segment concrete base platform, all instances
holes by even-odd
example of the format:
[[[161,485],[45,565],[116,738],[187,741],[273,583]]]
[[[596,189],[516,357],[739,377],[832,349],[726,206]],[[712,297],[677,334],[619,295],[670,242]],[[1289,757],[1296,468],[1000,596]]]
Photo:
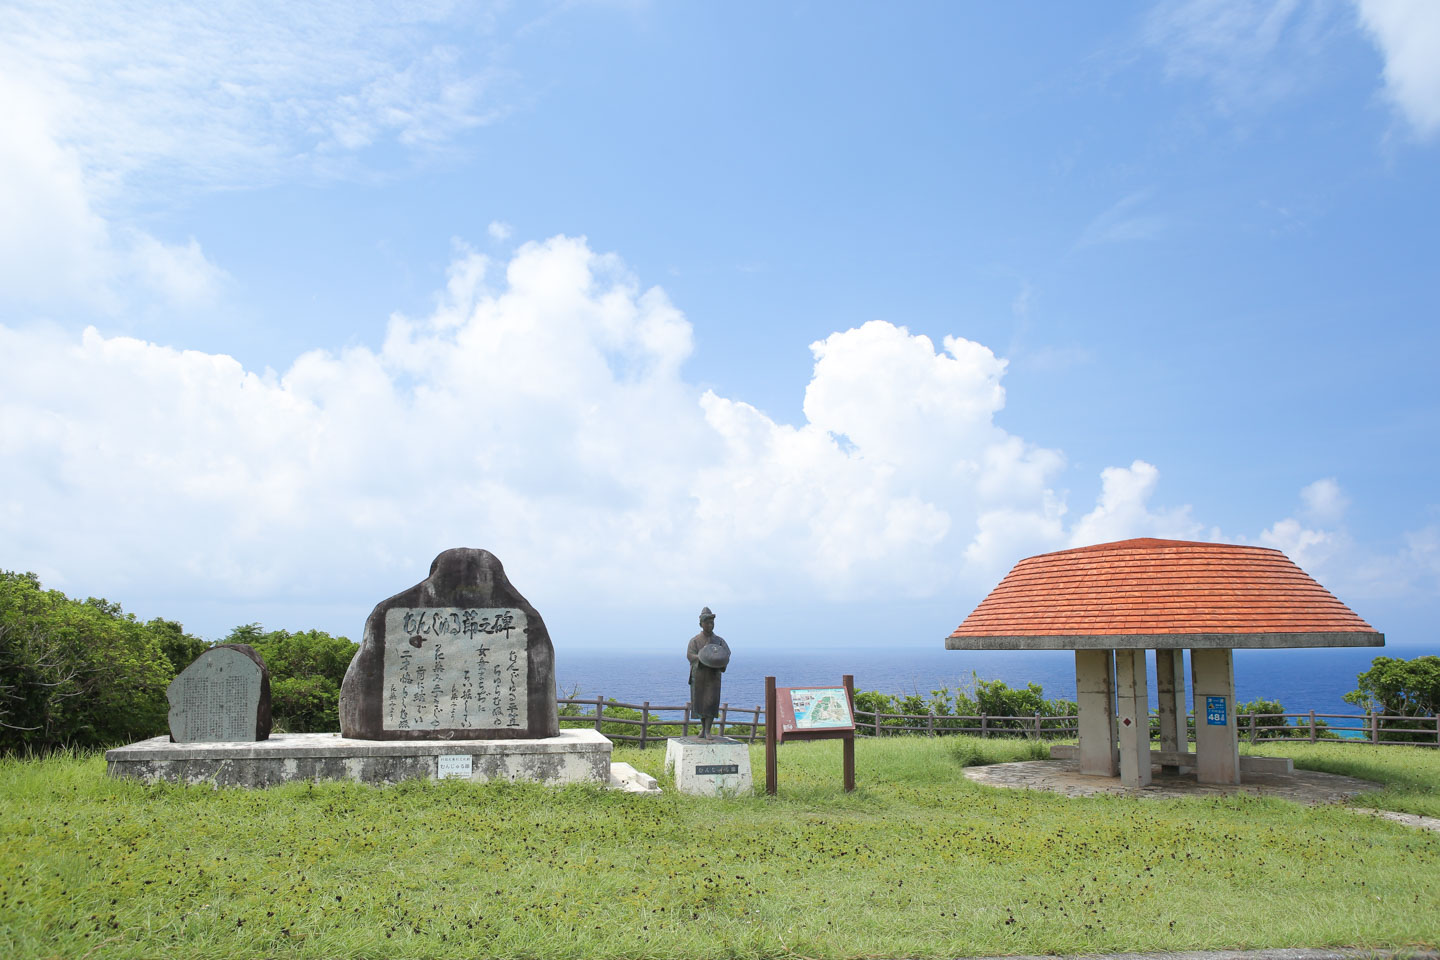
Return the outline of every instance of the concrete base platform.
[[[1307,804],[1340,803],[1357,794],[1380,789],[1381,785],[1371,781],[1314,771],[1298,770],[1288,774],[1270,772],[1246,774],[1243,783],[1236,785],[1199,784],[1193,775],[1164,773],[1159,764],[1152,767],[1152,782],[1145,787],[1126,787],[1117,778],[1080,774],[1078,760],[1042,760],[998,764],[965,768],[964,773],[969,780],[991,786],[1049,791],[1075,797],[1111,794],[1150,798],[1179,798],[1242,794],[1277,797]]]
[[[265,787],[294,781],[347,780],[381,785],[411,778],[456,778],[479,782],[496,779],[533,781],[553,785],[577,782],[610,784],[612,742],[595,730],[570,729],[553,738],[504,740],[380,741],[342,738],[339,734],[275,734],[263,742],[173,743],[164,735],[105,752],[109,776],[219,786]]]

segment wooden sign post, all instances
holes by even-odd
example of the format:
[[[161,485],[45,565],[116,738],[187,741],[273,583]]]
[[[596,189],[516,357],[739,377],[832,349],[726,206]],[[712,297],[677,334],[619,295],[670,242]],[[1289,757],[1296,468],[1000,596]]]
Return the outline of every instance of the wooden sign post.
[[[803,687],[777,688],[775,676],[766,676],[766,748],[765,781],[767,794],[776,794],[778,785],[777,747],[784,740],[842,739],[844,789],[849,792],[854,790],[854,687],[852,675],[844,675],[842,687]]]

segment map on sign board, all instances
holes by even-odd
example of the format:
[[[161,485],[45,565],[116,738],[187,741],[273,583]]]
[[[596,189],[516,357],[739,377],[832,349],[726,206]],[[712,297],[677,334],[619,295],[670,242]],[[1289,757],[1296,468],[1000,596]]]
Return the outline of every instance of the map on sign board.
[[[853,727],[846,690],[842,687],[832,688],[788,688],[795,721],[795,729],[800,730]]]

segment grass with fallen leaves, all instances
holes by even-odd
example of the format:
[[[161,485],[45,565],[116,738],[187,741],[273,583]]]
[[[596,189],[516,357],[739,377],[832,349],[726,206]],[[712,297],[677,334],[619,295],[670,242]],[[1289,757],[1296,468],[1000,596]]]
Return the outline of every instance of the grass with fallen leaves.
[[[976,786],[962,777],[963,764],[1043,756],[1040,744],[958,738],[861,740],[857,744],[857,792],[843,793],[838,742],[784,745],[780,754],[781,794],[727,799],[629,795],[592,788],[420,781],[382,788],[345,783],[298,784],[261,791],[153,785],[107,779],[98,754],[0,761],[0,955],[8,957],[468,957],[563,958],[913,957],[1313,946],[1433,947],[1440,938],[1440,836],[1345,810],[1247,798],[1162,801],[1107,797],[1077,799]],[[1331,762],[1389,785],[1362,805],[1427,803],[1434,798],[1436,756],[1402,748],[1346,747]],[[658,774],[664,751],[616,750],[616,757]],[[756,746],[751,764],[763,772],[763,750]]]

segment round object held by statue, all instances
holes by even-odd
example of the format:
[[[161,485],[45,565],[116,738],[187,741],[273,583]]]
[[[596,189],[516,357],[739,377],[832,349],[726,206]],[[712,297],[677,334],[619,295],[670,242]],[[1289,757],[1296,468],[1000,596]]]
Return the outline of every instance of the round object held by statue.
[[[717,643],[708,643],[698,653],[699,662],[706,667],[723,670],[727,667],[730,657],[730,652],[728,645]]]

